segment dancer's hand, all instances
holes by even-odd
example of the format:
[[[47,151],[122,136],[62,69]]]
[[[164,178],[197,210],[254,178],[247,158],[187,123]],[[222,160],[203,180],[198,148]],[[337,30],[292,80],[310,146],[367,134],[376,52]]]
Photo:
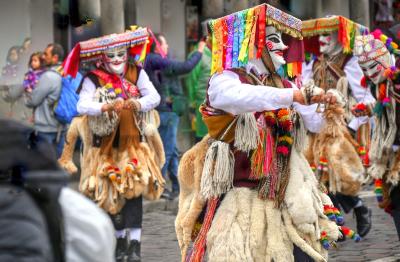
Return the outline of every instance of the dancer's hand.
[[[107,104],[103,104],[102,108],[101,106],[101,111],[103,112],[107,112],[113,110],[113,105],[111,104],[105,103]]]
[[[198,44],[198,50],[197,51],[201,53],[203,53],[204,49],[206,45],[206,42],[204,41],[200,41]]]
[[[334,104],[338,101],[337,100],[336,96],[331,93],[329,93],[329,92],[325,94],[323,99],[325,103],[330,104]]]
[[[120,99],[117,99],[114,103],[114,108],[113,108],[115,112],[120,113],[124,106],[124,100]]]
[[[136,100],[138,99],[129,98],[131,99],[126,100],[124,104],[124,109],[131,109],[136,112],[140,111],[141,107],[141,104]]]
[[[325,93],[321,94],[311,97],[310,104],[318,103],[322,103],[324,102],[325,94],[323,94]]]

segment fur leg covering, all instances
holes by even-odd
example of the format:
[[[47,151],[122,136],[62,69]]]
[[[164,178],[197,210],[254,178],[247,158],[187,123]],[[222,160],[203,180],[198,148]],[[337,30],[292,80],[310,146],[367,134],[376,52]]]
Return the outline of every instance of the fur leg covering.
[[[69,127],[66,136],[65,143],[61,157],[58,160],[59,165],[68,173],[71,175],[77,173],[78,169],[74,163],[73,162],[73,155],[76,143],[77,140],[79,136],[79,132],[78,127],[81,121],[81,117],[78,117],[74,118]]]
[[[144,132],[145,135],[149,146],[154,155],[155,161],[161,169],[164,165],[166,160],[165,159],[164,147],[163,146],[162,140],[158,131],[155,125],[151,124],[147,124],[145,127]]]
[[[296,150],[292,150],[290,161],[291,170],[290,177],[285,196],[285,201],[289,214],[297,228],[307,234],[315,234],[316,232],[315,224],[318,218],[318,211],[314,208],[317,206],[321,206],[320,201],[315,195],[314,197],[313,188],[318,187],[312,171],[303,155],[299,154]],[[317,201],[317,205],[313,204]]]
[[[249,201],[251,193],[249,189],[241,189],[233,189],[227,193],[218,210],[215,216],[212,224],[207,236],[208,261],[222,262],[235,261],[254,261],[248,257],[247,258],[245,248],[246,238],[245,234],[249,232],[243,232],[238,220],[239,212],[241,212],[241,208],[243,208],[245,212],[248,211],[249,205],[245,206],[239,206],[238,197],[243,197]]]

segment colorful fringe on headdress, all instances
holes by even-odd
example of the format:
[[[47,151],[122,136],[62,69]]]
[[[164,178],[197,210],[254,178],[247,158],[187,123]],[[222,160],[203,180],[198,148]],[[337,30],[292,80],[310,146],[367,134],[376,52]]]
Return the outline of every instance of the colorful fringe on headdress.
[[[354,46],[355,37],[358,35],[363,35],[368,34],[368,28],[364,26],[354,22],[342,16],[330,16],[328,17],[320,18],[303,21],[302,33],[304,37],[312,37],[334,32],[338,31],[338,42],[342,45],[344,53],[351,53]]]
[[[212,58],[211,73],[220,72],[225,69],[245,66],[249,59],[260,58],[263,49],[265,45],[265,32],[266,26],[271,25],[277,28],[278,30],[295,38],[302,39],[301,30],[302,21],[278,9],[267,4],[263,4],[258,6],[244,10],[210,21],[209,23],[212,35]],[[288,65],[290,75],[295,75],[301,72],[301,61],[290,61],[290,65]]]

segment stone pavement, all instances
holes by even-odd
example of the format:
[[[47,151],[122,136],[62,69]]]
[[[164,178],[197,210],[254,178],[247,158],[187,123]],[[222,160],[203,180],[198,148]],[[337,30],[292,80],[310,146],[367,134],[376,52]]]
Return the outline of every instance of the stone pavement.
[[[371,192],[363,192],[362,197],[373,212],[372,218],[373,222],[373,226],[369,234],[361,242],[356,243],[351,240],[342,243],[338,243],[337,249],[331,249],[330,254],[329,261],[340,262],[366,261],[387,262],[400,261],[400,241],[398,240],[396,231],[391,217],[377,207],[375,197]],[[174,223],[176,211],[176,202],[161,200],[161,202],[155,203],[145,203],[145,209],[142,242],[142,250],[143,262],[170,262],[180,261],[179,250],[174,228]],[[355,221],[350,213],[345,216],[346,225],[355,230]]]
[[[331,251],[330,254],[329,261],[345,262],[362,261],[374,261],[379,262],[400,261],[400,244],[393,221],[392,217],[377,207],[376,199],[372,192],[364,192],[361,196],[365,202],[372,210],[372,227],[370,232],[361,242],[357,243],[351,241],[347,241],[343,243],[338,243],[338,248]],[[345,215],[346,226],[356,229],[355,220],[352,213]]]
[[[180,253],[174,227],[175,216],[175,212],[163,210],[165,211],[151,212],[144,213],[142,240],[142,262],[180,262]]]

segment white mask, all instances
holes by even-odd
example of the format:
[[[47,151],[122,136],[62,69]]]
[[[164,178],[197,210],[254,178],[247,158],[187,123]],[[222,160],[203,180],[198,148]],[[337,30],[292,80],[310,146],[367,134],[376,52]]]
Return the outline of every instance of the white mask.
[[[384,73],[385,69],[389,67],[391,65],[385,61],[378,61],[384,59],[384,57],[379,57],[382,59],[376,60],[371,60],[361,64],[360,65],[363,71],[365,76],[369,79],[376,85],[380,83],[385,80],[387,78]],[[390,55],[389,53],[384,56],[390,61]]]
[[[111,73],[117,74],[120,75],[124,73],[126,67],[128,55],[127,54],[127,49],[124,47],[119,47],[121,48],[117,48],[104,52],[103,57],[103,62],[107,70]]]
[[[269,51],[270,56],[275,68],[275,70],[278,70],[283,64],[287,64],[283,56],[283,51],[287,49],[288,47],[283,43],[282,38],[282,34],[275,27],[271,26],[267,26],[266,29],[266,45]]]
[[[338,43],[338,33],[336,32],[334,32],[328,35],[321,35],[319,36],[320,52],[329,56],[334,55],[338,53],[342,50],[342,46]]]

